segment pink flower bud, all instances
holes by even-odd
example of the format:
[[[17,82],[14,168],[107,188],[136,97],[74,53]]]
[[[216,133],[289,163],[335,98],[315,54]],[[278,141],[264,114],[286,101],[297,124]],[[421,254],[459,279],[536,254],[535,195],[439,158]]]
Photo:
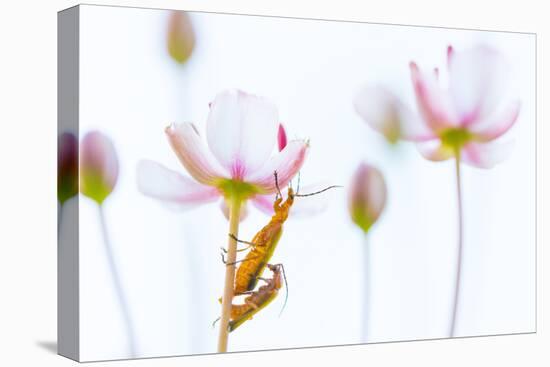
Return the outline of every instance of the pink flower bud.
[[[177,63],[182,64],[187,62],[191,55],[195,46],[195,36],[190,19],[186,12],[182,11],[172,11],[169,18],[167,40],[167,47],[169,54]]]
[[[62,205],[67,200],[74,196],[78,193],[78,143],[74,134],[66,132],[59,136],[58,141],[58,179],[57,183],[58,191],[58,199]]]
[[[287,143],[287,137],[285,129],[282,123],[279,124],[278,133],[278,147],[279,151],[281,151],[286,147]]]
[[[377,220],[385,207],[387,192],[385,181],[381,172],[376,168],[365,163],[361,163],[353,176],[349,192],[349,200],[348,204],[351,217],[354,223],[362,229],[366,233]]]
[[[98,131],[92,131],[85,135],[82,141],[80,149],[80,190],[84,195],[89,197],[101,204],[107,198],[114,188],[117,182],[119,166],[116,151],[112,142],[107,136]]]

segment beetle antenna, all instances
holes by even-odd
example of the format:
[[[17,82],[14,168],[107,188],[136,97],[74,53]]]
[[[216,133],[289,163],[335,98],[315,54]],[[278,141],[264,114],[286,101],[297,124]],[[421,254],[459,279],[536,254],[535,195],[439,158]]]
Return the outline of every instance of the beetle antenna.
[[[300,190],[301,175],[301,171],[298,171],[297,187],[296,194],[298,194]]]
[[[286,306],[288,299],[288,284],[287,280],[286,275],[283,264],[278,264],[281,268],[284,281],[285,285],[285,300],[283,306],[280,311],[279,316],[280,317]]]
[[[212,324],[212,328],[214,328],[216,324],[220,319],[220,317],[218,317]]]
[[[277,191],[277,196],[278,194],[281,198],[283,197],[280,189],[278,179],[278,175],[277,171],[274,171],[274,175],[275,183]]]
[[[331,189],[336,188],[341,188],[344,186],[338,185],[332,185],[316,192],[305,194],[296,194],[293,196],[300,197],[304,197],[316,195],[324,192]]]

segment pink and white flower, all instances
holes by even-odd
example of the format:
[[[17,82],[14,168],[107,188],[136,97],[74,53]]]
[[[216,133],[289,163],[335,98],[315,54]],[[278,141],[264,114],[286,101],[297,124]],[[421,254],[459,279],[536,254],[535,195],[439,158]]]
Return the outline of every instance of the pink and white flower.
[[[456,157],[467,164],[481,168],[490,168],[504,159],[511,147],[510,143],[495,142],[512,127],[517,120],[520,108],[519,100],[507,96],[509,85],[508,66],[503,56],[492,48],[480,45],[457,53],[450,45],[447,54],[448,83],[442,83],[438,69],[423,70],[413,61],[410,65],[412,81],[419,112],[418,116],[390,92],[380,87],[368,87],[360,92],[355,101],[356,110],[371,127],[386,135],[388,131],[395,131],[398,125],[399,138],[417,142],[419,151],[428,160],[439,161]]]
[[[174,152],[191,177],[186,177],[155,162],[147,160],[142,161],[138,164],[137,175],[138,188],[143,194],[171,205],[184,209],[225,199],[221,204],[222,212],[227,213],[225,201],[236,197],[243,201],[250,201],[259,208],[264,208],[266,199],[276,192],[274,172],[278,173],[279,184],[281,188],[285,187],[301,168],[305,160],[309,146],[306,140],[295,140],[287,142],[282,151],[272,154],[280,136],[278,112],[275,106],[265,98],[248,94],[238,90],[230,90],[219,93],[210,105],[210,110],[206,125],[206,145],[203,141],[196,126],[191,123],[173,124],[165,129],[165,133]]]

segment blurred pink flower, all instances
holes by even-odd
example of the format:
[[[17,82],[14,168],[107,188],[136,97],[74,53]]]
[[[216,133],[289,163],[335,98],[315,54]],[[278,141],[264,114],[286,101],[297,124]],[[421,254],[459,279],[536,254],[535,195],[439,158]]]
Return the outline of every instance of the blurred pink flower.
[[[280,188],[285,187],[301,168],[305,160],[309,145],[305,140],[295,140],[288,142],[282,151],[272,155],[278,139],[279,122],[277,109],[273,104],[264,98],[248,94],[238,90],[228,90],[217,95],[211,104],[206,126],[206,138],[208,146],[204,144],[195,126],[191,123],[174,124],[168,127],[165,131],[171,146],[180,161],[192,178],[188,178],[153,161],[143,160],[138,164],[137,173],[138,188],[143,194],[179,208],[188,208],[223,199],[227,200],[236,197],[244,201],[251,200],[257,207],[263,207],[265,194],[270,196],[276,192],[274,174],[277,170]],[[227,214],[226,203],[221,203],[222,211]]]
[[[348,195],[348,207],[350,215],[354,223],[366,233],[378,219],[382,212],[386,204],[387,190],[384,178],[381,172],[375,167],[365,163],[361,163],[353,175]]]
[[[81,142],[80,153],[80,190],[84,195],[89,197],[101,204],[110,194],[113,190],[117,182],[119,169],[117,154],[112,141],[105,135],[98,131],[91,131],[85,135]]]
[[[58,137],[58,171],[57,176],[58,198],[61,204],[74,196],[78,193],[78,144],[76,136],[73,133],[65,132]]]
[[[509,71],[503,56],[492,48],[482,45],[456,53],[450,45],[447,54],[448,84],[441,83],[438,69],[425,71],[420,69],[416,63],[411,62],[410,66],[413,85],[420,116],[414,114],[411,110],[389,91],[377,86],[365,88],[357,96],[355,102],[356,110],[370,126],[385,135],[397,135],[404,140],[415,141],[421,154],[429,160],[440,161],[455,157],[470,165],[481,168],[490,168],[504,159],[511,147],[511,143],[501,143],[495,141],[508,131],[516,121],[519,113],[520,105],[519,100],[507,98]]]
[[[184,64],[190,58],[195,47],[196,39],[195,35],[189,15],[183,11],[171,11],[169,16],[167,38],[167,49],[170,56],[179,64]]]
[[[387,88],[381,85],[376,84],[372,85],[367,85],[360,89],[353,101],[355,110],[364,121],[372,128],[384,135],[387,141],[393,144],[401,140],[423,141],[428,139],[432,139],[433,133],[428,129],[423,124],[409,107],[405,104],[393,93]]]

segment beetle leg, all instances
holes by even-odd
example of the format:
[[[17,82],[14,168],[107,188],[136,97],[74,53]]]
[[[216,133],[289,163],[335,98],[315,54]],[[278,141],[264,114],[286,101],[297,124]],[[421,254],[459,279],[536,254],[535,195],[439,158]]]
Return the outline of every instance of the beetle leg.
[[[245,300],[245,303],[254,309],[257,309],[258,307],[259,306],[255,303],[249,300]]]
[[[246,244],[249,246],[247,247],[256,246],[253,242],[241,240],[236,237],[235,235],[230,233],[229,236],[230,237],[236,241],[240,243]]]
[[[241,249],[240,249],[235,250],[238,252],[242,252],[247,250],[251,247],[253,246],[250,245],[246,247]],[[223,253],[227,253],[228,252],[223,246],[221,247],[220,247],[223,252]]]
[[[228,266],[230,265],[234,265],[242,262],[252,260],[257,258],[258,257],[248,258],[247,258],[240,260],[232,262],[228,262],[226,261],[223,253],[221,253],[222,261],[222,262]]]

